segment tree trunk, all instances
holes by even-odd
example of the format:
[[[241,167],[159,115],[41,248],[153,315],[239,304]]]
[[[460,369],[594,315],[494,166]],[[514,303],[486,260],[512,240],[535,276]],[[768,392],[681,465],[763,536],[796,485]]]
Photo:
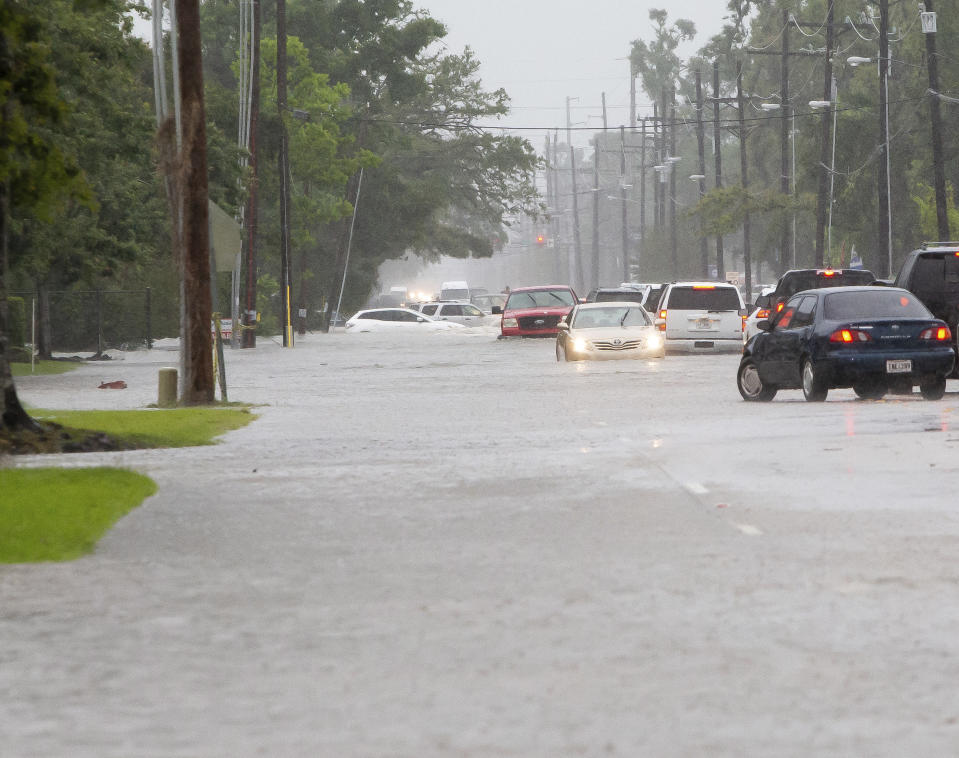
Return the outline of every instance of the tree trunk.
[[[6,430],[27,429],[39,432],[40,427],[24,410],[18,398],[7,351],[9,317],[6,285],[8,266],[8,241],[6,185],[0,181],[0,392],[3,400],[2,411],[0,415],[0,431]]]
[[[212,313],[210,282],[207,157],[199,8],[199,0],[176,0],[183,135],[179,176],[179,195],[183,213],[183,226],[181,258],[183,269],[185,317],[184,344],[185,367],[182,402],[187,405],[214,403],[215,388],[212,363],[211,317]]]

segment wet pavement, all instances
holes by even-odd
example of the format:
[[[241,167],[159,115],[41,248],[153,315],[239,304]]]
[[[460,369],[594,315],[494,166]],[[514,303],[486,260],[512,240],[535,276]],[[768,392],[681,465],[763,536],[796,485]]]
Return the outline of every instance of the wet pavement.
[[[400,338],[386,335],[309,335],[290,351],[264,339],[255,351],[227,351],[230,398],[258,404],[259,419],[210,447],[16,459],[12,465],[125,466],[153,476],[160,491],[117,524],[91,556],[71,563],[0,566],[0,754],[7,756],[314,756],[347,757],[668,755],[673,756],[948,755],[959,745],[959,708],[953,696],[959,668],[958,498],[959,382],[951,381],[942,402],[900,397],[865,403],[848,391],[833,391],[825,404],[805,404],[800,392],[782,392],[772,404],[744,404],[734,387],[737,356],[671,356],[662,361],[557,364],[551,341],[497,341],[492,334],[471,331]],[[135,408],[155,401],[158,367],[175,364],[175,351],[126,353],[62,376],[24,378],[18,385],[22,399],[36,408]],[[125,380],[126,390],[98,390],[101,381]]]

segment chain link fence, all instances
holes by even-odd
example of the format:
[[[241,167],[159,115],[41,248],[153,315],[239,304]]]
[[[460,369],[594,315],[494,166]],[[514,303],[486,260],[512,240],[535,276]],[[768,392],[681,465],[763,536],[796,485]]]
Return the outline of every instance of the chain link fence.
[[[77,290],[48,292],[50,351],[71,353],[88,352],[100,354],[109,349],[128,350],[153,347],[153,319],[151,289],[141,290]],[[34,303],[36,308],[35,325],[38,343],[42,341],[41,334],[43,316],[36,292],[14,292],[10,294],[23,298],[26,308],[28,339],[34,328],[33,317]]]

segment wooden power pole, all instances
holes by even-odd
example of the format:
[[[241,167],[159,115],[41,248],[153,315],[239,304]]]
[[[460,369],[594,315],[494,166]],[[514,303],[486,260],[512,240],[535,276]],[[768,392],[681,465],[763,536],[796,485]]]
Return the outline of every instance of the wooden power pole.
[[[183,136],[179,177],[179,194],[183,216],[181,260],[184,285],[184,369],[182,403],[189,405],[212,403],[214,399],[214,379],[212,363],[210,265],[207,159],[199,0],[175,0],[179,52],[178,59]]]

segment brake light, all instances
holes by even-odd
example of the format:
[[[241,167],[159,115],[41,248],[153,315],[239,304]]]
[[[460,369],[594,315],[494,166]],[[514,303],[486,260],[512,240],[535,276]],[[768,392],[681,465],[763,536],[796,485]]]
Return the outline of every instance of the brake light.
[[[667,311],[668,310],[664,309],[659,312],[659,318],[665,320],[667,315]]]
[[[947,327],[931,327],[924,330],[920,333],[919,338],[923,340],[948,341],[951,340],[951,330]]]
[[[742,329],[741,329],[744,333],[746,330],[746,328],[747,316],[743,315],[745,316],[742,316]]]
[[[757,320],[761,320],[768,319],[770,315],[770,311],[767,309],[759,309],[756,313]]]
[[[711,290],[715,289],[715,285],[694,285],[693,288],[695,290]]]
[[[828,269],[820,272],[823,276],[830,277],[834,276],[836,272],[830,269]]]
[[[776,310],[777,314],[778,313],[782,311],[784,307],[785,303],[784,301],[777,303]]]
[[[857,329],[841,329],[832,333],[829,338],[830,342],[837,343],[850,344],[856,342],[868,342],[872,340],[871,336],[865,331]]]

